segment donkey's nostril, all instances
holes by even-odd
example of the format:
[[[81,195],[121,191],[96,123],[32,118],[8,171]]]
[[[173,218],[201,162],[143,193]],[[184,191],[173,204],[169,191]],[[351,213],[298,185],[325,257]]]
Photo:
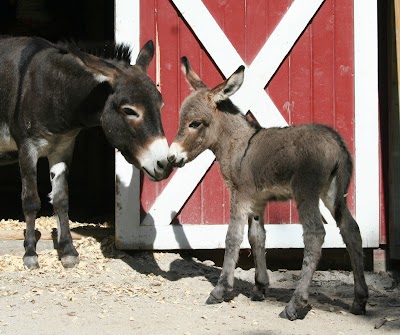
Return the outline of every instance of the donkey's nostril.
[[[163,162],[159,161],[157,161],[157,166],[162,169],[164,169],[165,165],[164,166]]]

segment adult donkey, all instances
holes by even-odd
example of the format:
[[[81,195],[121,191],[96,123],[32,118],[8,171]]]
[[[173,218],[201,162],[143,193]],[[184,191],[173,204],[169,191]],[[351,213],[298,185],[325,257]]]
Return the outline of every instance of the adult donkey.
[[[290,301],[281,315],[292,320],[296,319],[299,309],[306,306],[312,277],[320,257],[325,235],[325,231],[318,205],[320,197],[334,217],[349,252],[354,273],[355,289],[355,297],[351,310],[353,314],[364,314],[368,295],[368,289],[365,281],[363,265],[363,253],[359,227],[347,208],[346,197],[352,171],[352,160],[341,135],[325,125],[311,124],[279,128],[262,128],[249,122],[228,98],[241,87],[244,76],[244,66],[240,67],[229,79],[209,90],[192,69],[187,59],[182,57],[183,70],[194,91],[183,103],[181,108],[179,130],[170,148],[168,158],[171,164],[179,167],[194,159],[204,150],[211,149],[219,163],[222,175],[231,192],[231,220],[226,238],[226,248],[222,272],[216,287],[212,291],[207,301],[209,303],[221,302],[226,291],[232,289],[234,280],[234,268],[237,261],[245,224],[249,223],[249,238],[255,262],[255,278],[254,297],[259,300],[264,298],[265,290],[269,283],[266,266],[265,249],[264,210],[268,201],[295,199],[304,233],[304,256],[300,280]]]
[[[0,39],[0,165],[19,162],[22,184],[22,205],[26,223],[24,264],[28,268],[37,268],[39,265],[36,251],[35,220],[41,205],[37,188],[37,162],[40,157],[48,157],[52,190],[50,197],[58,223],[58,234],[59,256],[64,267],[74,267],[79,261],[79,256],[73,244],[70,232],[68,212],[69,207],[67,178],[76,137],[81,130],[88,127],[101,126],[109,143],[119,150],[127,161],[143,171],[152,181],[158,181],[167,177],[171,171],[167,161],[168,146],[161,124],[160,113],[163,103],[161,94],[146,72],[154,53],[153,41],[149,41],[144,45],[137,57],[135,65],[130,65],[130,51],[126,46],[116,45],[105,50],[111,57],[102,58],[80,51],[77,47],[66,44],[53,44],[43,39],[35,37],[4,37]]]

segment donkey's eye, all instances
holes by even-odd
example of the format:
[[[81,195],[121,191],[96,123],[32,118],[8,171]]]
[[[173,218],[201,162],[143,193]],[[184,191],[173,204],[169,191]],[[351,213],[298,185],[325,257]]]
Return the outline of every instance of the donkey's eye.
[[[128,107],[123,107],[122,110],[126,115],[131,117],[138,118],[140,117],[140,115],[135,109]]]
[[[192,121],[189,125],[190,128],[198,128],[202,123],[203,122],[197,121]]]

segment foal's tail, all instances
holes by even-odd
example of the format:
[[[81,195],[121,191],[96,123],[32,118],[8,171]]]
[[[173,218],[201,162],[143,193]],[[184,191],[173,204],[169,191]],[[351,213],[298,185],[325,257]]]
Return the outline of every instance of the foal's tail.
[[[339,226],[342,220],[344,212],[348,211],[346,198],[352,175],[353,169],[353,164],[351,156],[347,147],[343,139],[340,135],[336,133],[336,140],[340,147],[340,154],[338,158],[335,175],[336,177],[336,195],[334,205],[334,218]]]

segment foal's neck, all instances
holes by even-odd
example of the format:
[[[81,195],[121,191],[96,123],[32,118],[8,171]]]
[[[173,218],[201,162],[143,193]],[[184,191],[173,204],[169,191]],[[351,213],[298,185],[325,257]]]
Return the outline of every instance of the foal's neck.
[[[246,120],[245,116],[240,113],[233,113],[219,111],[219,127],[216,141],[211,149],[214,153],[217,160],[221,162],[227,160],[231,161],[245,149],[249,140],[258,129],[248,121]]]

